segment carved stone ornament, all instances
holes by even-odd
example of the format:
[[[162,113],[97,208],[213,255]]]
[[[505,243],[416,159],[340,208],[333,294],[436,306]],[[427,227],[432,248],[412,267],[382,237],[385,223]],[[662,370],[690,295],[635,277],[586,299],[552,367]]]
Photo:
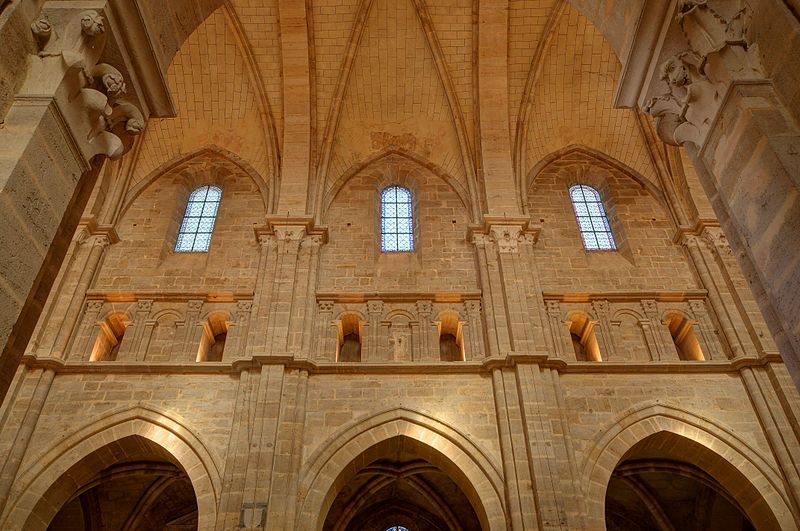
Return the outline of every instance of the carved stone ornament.
[[[692,313],[695,318],[699,319],[707,314],[707,309],[704,301],[702,300],[694,299],[689,301],[689,305]]]
[[[383,313],[384,305],[383,301],[377,301],[373,300],[367,302],[367,310],[369,314],[373,315],[378,314],[376,315],[380,315]]]
[[[113,159],[121,156],[133,144],[132,136],[140,134],[145,126],[145,117],[136,106],[125,98],[127,87],[124,77],[118,69],[108,64],[100,62],[107,41],[105,22],[101,14],[93,10],[86,10],[64,20],[60,25],[52,23],[48,18],[40,18],[31,24],[31,30],[39,46],[38,61],[33,64],[31,79],[43,77],[54,79],[54,71],[61,70],[69,94],[61,101],[67,121],[76,132],[76,137],[85,138],[85,143],[79,143],[82,150],[88,158],[97,155],[105,155]],[[53,60],[59,60],[59,64],[54,64]]]
[[[200,312],[203,306],[204,302],[203,300],[189,300],[187,303],[187,308],[189,312]]]
[[[151,300],[138,300],[137,303],[137,313],[148,313],[152,310],[153,301]]]
[[[518,252],[518,246],[520,235],[522,231],[522,227],[515,225],[498,225],[491,227],[490,232],[491,239],[497,244],[498,250],[501,253],[514,253]]]
[[[91,246],[95,246],[103,248],[108,247],[111,243],[109,237],[104,235],[97,235],[90,237],[87,241]]]
[[[667,85],[667,92],[650,100],[644,110],[656,118],[656,125],[659,136],[666,142],[673,145],[681,145],[686,142],[692,142],[701,145],[715,114],[719,104],[720,97],[714,84],[707,78],[705,71],[706,59],[692,51],[685,51],[666,60],[660,67],[660,77]]]
[[[465,309],[465,313],[470,316],[479,316],[482,310],[481,304],[481,300],[469,300],[464,303]]]
[[[305,235],[305,228],[298,226],[279,226],[275,228],[275,236],[278,241],[282,241],[287,243],[294,242],[299,242]]]
[[[85,314],[98,314],[102,309],[105,305],[105,301],[101,300],[87,300],[85,308]]]
[[[657,301],[651,299],[641,300],[641,305],[644,312],[646,316],[652,319],[658,319],[659,310]]]
[[[253,301],[249,300],[240,300],[236,302],[236,305],[237,311],[242,312],[247,312],[251,311],[253,303]]]
[[[417,312],[420,316],[427,317],[431,314],[433,310],[433,306],[431,301],[422,300],[416,302],[416,308]]]
[[[721,229],[717,228],[706,228],[703,233],[703,237],[709,247],[716,250],[721,254],[732,255],[732,250],[728,241]]]
[[[334,301],[319,301],[318,304],[318,308],[321,313],[332,313],[334,306]]]
[[[561,314],[561,308],[560,301],[556,300],[546,300],[546,311],[549,316],[554,317],[559,317]]]
[[[608,314],[610,310],[610,304],[608,300],[593,300],[592,303],[592,307],[595,314],[599,316]]]
[[[750,38],[751,11],[746,4],[728,20],[722,17],[710,4],[709,0],[680,0],[676,17],[688,45],[688,49],[666,60],[660,67],[660,78],[667,84],[667,91],[649,101],[644,110],[656,118],[658,134],[668,144],[680,145],[686,142],[702,145],[721,100],[719,89],[727,77],[746,78],[750,79],[764,77],[757,48]],[[719,65],[716,69],[708,66],[709,61]]]

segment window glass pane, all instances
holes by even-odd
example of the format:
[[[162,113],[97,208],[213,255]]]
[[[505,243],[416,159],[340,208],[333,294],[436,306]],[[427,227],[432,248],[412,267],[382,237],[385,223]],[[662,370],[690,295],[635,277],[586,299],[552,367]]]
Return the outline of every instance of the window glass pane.
[[[616,248],[610,225],[599,192],[595,189],[587,185],[577,185],[570,188],[569,192],[584,245],[587,250],[612,250]]]
[[[186,216],[198,216],[198,217],[202,215],[203,209],[205,202],[190,202],[187,207]]]
[[[221,198],[222,190],[215,186],[204,186],[194,190],[190,195],[175,247],[176,252],[204,252],[208,251],[218,209]]]
[[[190,234],[188,233],[193,233],[197,232],[198,226],[201,218],[185,218],[180,232]]]
[[[207,251],[209,247],[211,235],[210,233],[208,234],[199,233],[196,235],[195,242],[193,248],[194,251]]]
[[[589,210],[586,204],[581,202],[582,203],[576,203],[574,204],[576,215],[579,217],[584,216],[588,216],[589,214]]]

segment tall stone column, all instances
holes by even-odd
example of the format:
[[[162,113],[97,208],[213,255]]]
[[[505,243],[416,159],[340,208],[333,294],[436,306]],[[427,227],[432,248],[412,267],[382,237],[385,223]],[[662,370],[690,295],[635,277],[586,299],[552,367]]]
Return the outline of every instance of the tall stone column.
[[[140,76],[142,62],[153,58],[147,29],[140,19],[119,22],[111,2],[52,1],[44,3],[40,18],[30,26],[40,52],[29,56],[27,74],[0,128],[0,245],[15,252],[5,254],[0,261],[0,272],[6,281],[0,289],[0,399],[4,395],[35,325],[94,183],[103,157],[120,157],[132,143],[132,136],[142,131],[146,119],[154,109],[149,104],[153,100],[168,101],[166,81],[158,76]]]
[[[504,356],[512,352],[529,354],[536,353],[546,353],[546,341],[544,337],[540,312],[536,300],[542,295],[534,293],[537,288],[526,285],[534,275],[530,248],[536,240],[537,231],[529,226],[527,218],[502,218],[486,217],[484,225],[479,227],[471,227],[468,237],[475,244],[481,283],[482,299],[488,334],[489,356]]]
[[[747,352],[755,352],[754,346],[743,333],[747,328],[741,318],[732,311],[737,306],[728,293],[723,294],[716,279],[721,277],[722,273],[711,258],[705,243],[700,237],[693,235],[687,235],[682,239],[694,264],[703,285],[708,291],[709,300],[722,329],[723,336],[732,353],[732,358],[739,358],[745,356]]]
[[[106,249],[113,243],[119,240],[112,228],[105,232],[100,232],[88,238],[83,244],[88,247],[89,251],[75,286],[71,291],[70,300],[52,347],[50,356],[60,358],[66,357],[68,347],[74,339],[77,326],[86,292],[89,288],[100,265]]]
[[[617,106],[639,106],[655,117],[659,136],[669,144],[685,146],[711,203],[762,310],[795,382],[800,382],[800,301],[800,254],[794,251],[800,247],[800,182],[797,159],[800,148],[800,106],[797,99],[797,80],[800,70],[796,49],[800,48],[800,19],[787,2],[768,0],[749,2],[742,0],[684,0],[639,25],[630,46],[632,50],[617,91]]]

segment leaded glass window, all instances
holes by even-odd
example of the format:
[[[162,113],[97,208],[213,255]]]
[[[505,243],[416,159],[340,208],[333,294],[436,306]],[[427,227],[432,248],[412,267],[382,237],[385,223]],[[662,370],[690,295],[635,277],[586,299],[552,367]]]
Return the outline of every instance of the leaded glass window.
[[[381,197],[381,252],[409,252],[414,250],[414,244],[412,210],[412,198],[411,193],[408,189],[398,186],[391,186],[383,190]]]
[[[574,185],[569,190],[570,196],[586,250],[616,250],[616,245],[602,200],[598,191],[589,185]]]
[[[408,528],[401,526],[395,526],[391,527],[390,527],[385,531],[409,531]]]
[[[175,250],[177,252],[208,252],[210,242],[221,197],[222,191],[219,187],[206,185],[194,190],[190,195],[177,240]]]

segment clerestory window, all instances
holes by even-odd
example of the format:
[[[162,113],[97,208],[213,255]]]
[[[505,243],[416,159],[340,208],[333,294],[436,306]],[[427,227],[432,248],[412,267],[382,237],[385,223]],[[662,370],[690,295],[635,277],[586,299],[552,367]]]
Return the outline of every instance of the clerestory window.
[[[413,220],[412,211],[412,196],[410,190],[400,186],[391,186],[384,189],[381,194],[381,252],[409,252],[414,250]]]
[[[615,250],[616,246],[606,212],[599,192],[591,186],[581,184],[570,187],[569,192],[583,241],[586,250]]]
[[[208,252],[217,213],[221,199],[222,189],[215,186],[207,185],[195,189],[190,195],[175,247],[175,252]]]

